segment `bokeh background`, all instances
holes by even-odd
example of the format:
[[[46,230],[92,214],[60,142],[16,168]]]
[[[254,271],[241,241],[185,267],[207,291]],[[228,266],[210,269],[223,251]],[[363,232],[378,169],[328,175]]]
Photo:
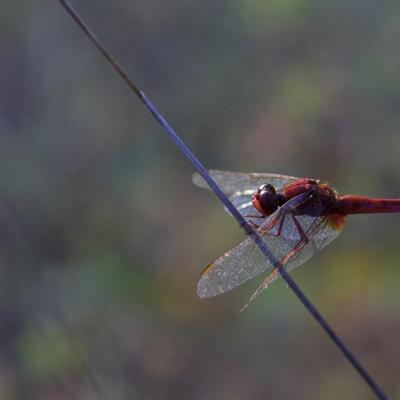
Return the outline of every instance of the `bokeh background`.
[[[282,281],[274,284],[240,317],[237,312],[261,281],[262,276],[225,295],[201,301],[195,295],[196,279],[205,265],[244,237],[212,194],[191,185],[192,168],[56,1],[2,1],[0,20],[0,399],[373,399],[370,391]],[[206,167],[242,171],[261,171],[320,178],[343,192],[386,197],[400,195],[400,5],[398,1],[234,0],[218,1],[100,0],[72,3],[171,122]],[[400,215],[374,215],[350,217],[341,237],[292,275],[391,398],[400,398],[400,345],[399,237]]]

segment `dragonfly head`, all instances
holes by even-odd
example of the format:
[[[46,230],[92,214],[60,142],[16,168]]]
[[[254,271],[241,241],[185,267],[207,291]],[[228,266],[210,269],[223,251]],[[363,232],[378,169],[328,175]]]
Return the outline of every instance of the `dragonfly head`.
[[[253,195],[252,199],[252,203],[254,207],[261,213],[265,215],[269,215],[276,211],[279,206],[283,203],[283,195],[276,193],[275,187],[270,184],[265,184],[260,186],[257,192]]]

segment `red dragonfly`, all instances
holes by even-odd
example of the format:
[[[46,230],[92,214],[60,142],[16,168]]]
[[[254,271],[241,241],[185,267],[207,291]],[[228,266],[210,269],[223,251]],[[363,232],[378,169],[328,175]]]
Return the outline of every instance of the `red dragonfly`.
[[[352,214],[400,212],[400,199],[387,199],[373,198],[355,195],[339,195],[329,185],[313,179],[265,173],[240,173],[227,171],[209,170],[211,176],[243,216],[257,231],[275,258],[289,271],[302,264],[337,237],[341,231],[347,215]],[[217,295],[233,289],[256,275],[273,267],[265,257],[251,238],[248,237],[207,266],[202,273],[197,283],[197,294],[201,299]],[[245,307],[263,290],[267,288],[279,275],[279,271],[275,268],[264,280]],[[210,188],[196,172],[193,176],[193,182],[203,188]]]

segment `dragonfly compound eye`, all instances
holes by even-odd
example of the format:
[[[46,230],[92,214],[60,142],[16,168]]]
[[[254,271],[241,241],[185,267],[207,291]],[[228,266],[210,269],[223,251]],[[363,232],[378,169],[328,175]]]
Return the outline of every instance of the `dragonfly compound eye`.
[[[280,196],[276,192],[274,187],[269,184],[265,184],[260,187],[257,192],[253,196],[252,202],[254,207],[260,212],[265,215],[269,215],[276,211],[280,203]]]
[[[273,185],[269,184],[265,184],[261,186],[258,189],[258,193],[260,193],[266,191],[270,192],[275,194],[276,192],[276,191]]]

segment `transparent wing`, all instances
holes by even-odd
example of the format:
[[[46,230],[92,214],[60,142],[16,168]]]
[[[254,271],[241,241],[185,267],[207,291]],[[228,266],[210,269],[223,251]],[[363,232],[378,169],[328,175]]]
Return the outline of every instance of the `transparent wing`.
[[[286,185],[299,179],[295,177],[277,174],[261,173],[244,173],[228,171],[214,170],[209,170],[208,172],[213,179],[226,195],[230,196],[238,192],[250,191],[255,192],[262,184],[269,183],[271,184],[279,191]],[[192,175],[193,183],[200,187],[209,189],[207,184],[197,172]]]
[[[284,186],[299,179],[299,178],[283,175],[263,173],[243,173],[227,171],[213,170],[208,170],[210,175],[242,215],[249,221],[257,222],[258,224],[263,221],[259,219],[257,220],[245,217],[248,215],[260,214],[254,208],[251,201],[253,195],[261,185],[268,183],[272,184],[277,191],[281,191]],[[192,179],[197,186],[204,188],[209,189],[208,185],[198,173],[194,173]]]
[[[309,215],[296,215],[296,210],[310,200],[312,195],[307,192],[292,199],[274,213],[261,225],[257,231],[260,235],[275,259],[279,261],[288,271],[302,264],[311,257],[316,251],[321,249],[337,237],[341,230],[344,222],[342,216],[321,216],[323,209],[319,204],[312,204],[312,209],[307,210]],[[202,298],[214,296],[229,291],[262,272],[272,268],[272,265],[266,258],[251,238],[247,237],[236,246],[210,264],[203,272],[199,279],[197,286],[197,295]],[[276,274],[268,284],[280,275]]]

